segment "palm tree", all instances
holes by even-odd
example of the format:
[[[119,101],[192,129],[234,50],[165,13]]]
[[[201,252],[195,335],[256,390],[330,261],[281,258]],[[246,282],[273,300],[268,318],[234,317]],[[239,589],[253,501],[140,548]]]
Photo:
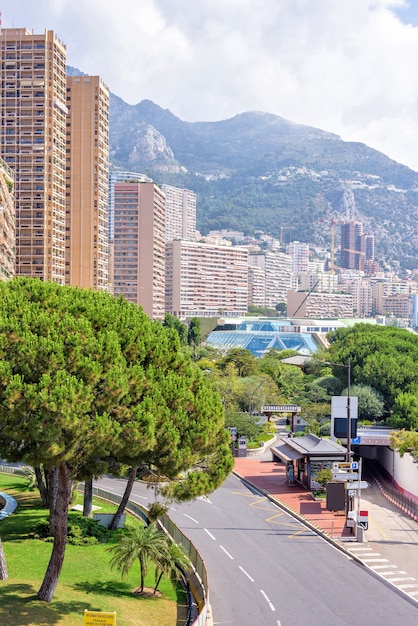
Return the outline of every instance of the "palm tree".
[[[140,571],[140,594],[144,589],[144,581],[149,569],[149,564],[152,562],[161,570],[165,561],[168,550],[167,538],[163,532],[159,530],[153,523],[148,526],[141,526],[137,525],[129,527],[124,531],[116,545],[108,550],[113,553],[110,563],[111,568],[115,568],[121,572],[123,576],[129,572],[136,559],[139,559]]]
[[[154,591],[155,595],[163,573],[172,579],[178,581],[183,573],[184,576],[184,571],[190,570],[190,561],[189,556],[183,546],[180,545],[174,542],[167,541],[167,553],[163,559],[157,567],[155,572],[156,580]]]

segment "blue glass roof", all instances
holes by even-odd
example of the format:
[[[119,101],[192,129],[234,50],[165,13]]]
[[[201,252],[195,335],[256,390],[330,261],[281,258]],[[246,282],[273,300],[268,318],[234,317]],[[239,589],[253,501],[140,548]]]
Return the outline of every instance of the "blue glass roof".
[[[292,349],[302,354],[310,355],[318,350],[318,346],[310,333],[280,332],[273,327],[283,327],[283,322],[243,322],[236,331],[212,331],[205,342],[215,347],[229,349],[238,347],[250,350],[254,355],[259,357],[263,356],[266,351],[273,348],[280,350]],[[260,328],[253,328],[256,326],[260,326]],[[247,329],[242,329],[243,325]]]

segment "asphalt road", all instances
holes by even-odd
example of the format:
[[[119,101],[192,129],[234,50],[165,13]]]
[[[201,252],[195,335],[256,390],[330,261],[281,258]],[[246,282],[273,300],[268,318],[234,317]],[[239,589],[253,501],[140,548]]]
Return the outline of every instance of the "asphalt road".
[[[410,594],[418,603],[418,523],[398,508],[382,495],[374,480],[367,476],[370,487],[362,492],[361,508],[369,511],[369,523],[368,530],[364,532],[364,543],[356,546],[351,546],[350,550],[356,553],[371,569],[406,593]]]
[[[341,552],[266,499],[248,489],[232,475],[225,481],[224,485],[209,497],[173,507],[168,513],[196,546],[205,561],[210,583],[210,598],[215,625],[248,626],[361,626],[410,626],[418,624],[418,605],[407,599],[383,579]],[[152,493],[137,483],[132,499],[145,504],[153,500]],[[104,487],[117,492],[123,491],[123,481],[103,479],[98,482]]]

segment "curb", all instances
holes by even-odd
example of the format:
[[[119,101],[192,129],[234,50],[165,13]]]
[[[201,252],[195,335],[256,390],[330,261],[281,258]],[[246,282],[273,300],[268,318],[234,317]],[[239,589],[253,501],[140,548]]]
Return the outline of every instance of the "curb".
[[[235,471],[231,472],[245,484],[253,489],[287,512],[288,513],[311,530],[318,534],[329,543],[345,554],[349,556],[358,563],[365,566],[364,562],[354,554],[353,554],[340,542],[334,539],[318,525],[311,522],[304,516],[278,498],[274,496],[265,490],[259,487]]]
[[[411,602],[418,603],[418,600],[397,586],[389,580],[383,577],[369,566],[360,558],[345,547],[343,542],[337,541],[328,535],[329,534],[315,524],[311,522],[303,515],[299,513],[276,497],[248,480],[237,472],[231,472],[245,484],[268,499],[311,530],[315,532],[334,547],[349,557],[358,564],[364,567],[375,577],[383,581]]]

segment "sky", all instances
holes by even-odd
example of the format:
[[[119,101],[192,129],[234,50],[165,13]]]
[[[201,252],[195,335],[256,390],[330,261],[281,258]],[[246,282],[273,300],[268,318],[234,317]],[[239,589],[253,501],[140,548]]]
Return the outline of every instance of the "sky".
[[[337,134],[345,141],[359,141],[418,171],[418,0],[1,0],[2,28],[26,28],[38,34],[50,28],[67,46],[67,63],[90,75],[100,75],[111,91],[131,105],[147,98],[185,121],[220,121],[247,111],[262,111]]]

